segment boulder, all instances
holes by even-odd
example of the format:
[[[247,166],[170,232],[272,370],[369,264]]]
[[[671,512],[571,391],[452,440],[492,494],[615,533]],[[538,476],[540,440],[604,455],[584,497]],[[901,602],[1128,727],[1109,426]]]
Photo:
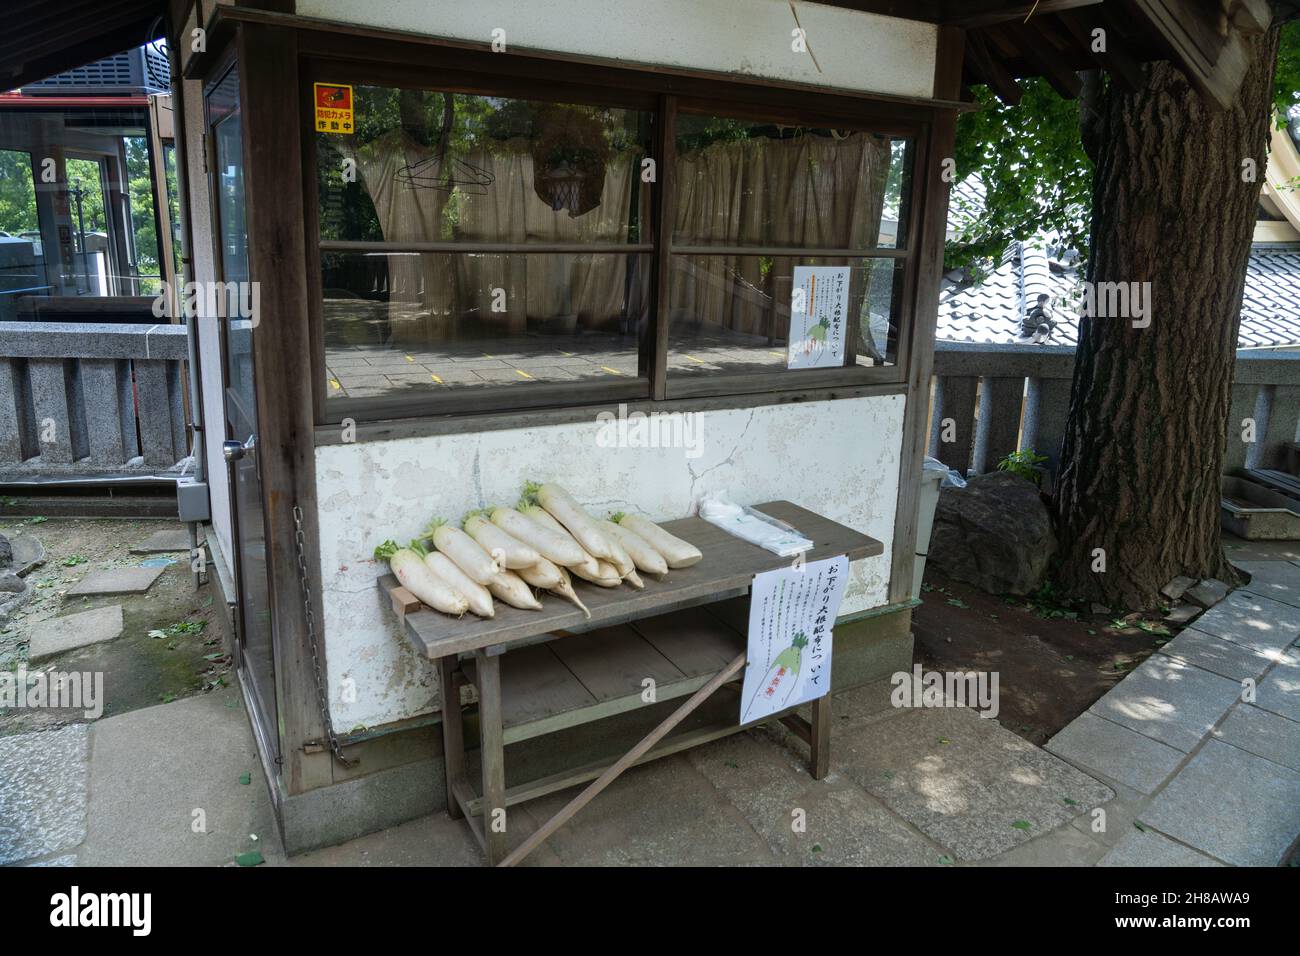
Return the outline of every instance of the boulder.
[[[0,533],[0,569],[9,568],[13,562],[13,552],[8,538]]]
[[[990,594],[1028,595],[1038,589],[1057,546],[1048,511],[1035,484],[1008,472],[992,472],[969,479],[965,488],[946,487],[941,490],[928,551],[928,561],[951,578],[977,586]]]

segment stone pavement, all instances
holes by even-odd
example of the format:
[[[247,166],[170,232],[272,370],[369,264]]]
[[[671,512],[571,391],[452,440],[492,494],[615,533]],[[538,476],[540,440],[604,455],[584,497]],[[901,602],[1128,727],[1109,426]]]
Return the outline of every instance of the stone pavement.
[[[1300,832],[1300,652],[1300,564],[1251,561],[1254,582],[1205,615],[1040,749],[971,709],[892,707],[887,680],[835,695],[831,774],[819,783],[807,775],[805,746],[779,726],[764,726],[628,771],[529,858],[528,865],[1167,865],[1176,866],[1277,865]],[[0,863],[230,865],[238,855],[257,850],[271,865],[481,865],[482,856],[464,824],[441,813],[286,861],[276,838],[270,803],[237,687],[85,724],[0,738]],[[572,797],[572,790],[511,808],[511,842],[518,843]],[[1255,700],[1241,696],[1244,679],[1255,680]]]
[[[1300,564],[1282,558],[1286,549],[1254,543],[1251,559],[1236,562],[1253,580],[1199,618],[1052,739],[1046,749],[1116,789],[1115,808],[1134,824],[1100,860],[1100,865],[1277,865],[1287,857],[1300,834],[1300,615]]]

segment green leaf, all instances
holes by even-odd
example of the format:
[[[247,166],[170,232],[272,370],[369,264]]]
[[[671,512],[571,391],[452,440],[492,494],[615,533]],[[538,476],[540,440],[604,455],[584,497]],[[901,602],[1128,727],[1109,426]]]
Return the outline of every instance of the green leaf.
[[[941,865],[953,865],[956,861],[950,856],[945,854],[938,857],[938,863]]]
[[[260,851],[254,850],[238,854],[235,858],[236,864],[242,867],[251,867],[260,865],[265,862],[263,855]]]
[[[1024,831],[1028,831],[1031,829],[1031,825],[1028,821],[1022,820],[1017,820],[1011,824],[1012,827]]]
[[[238,782],[242,785],[251,785],[251,774],[248,772],[244,772],[240,777]]]
[[[1062,799],[1065,804],[1069,806],[1073,806],[1077,805],[1077,801],[1071,798],[1067,797],[1063,797]]]

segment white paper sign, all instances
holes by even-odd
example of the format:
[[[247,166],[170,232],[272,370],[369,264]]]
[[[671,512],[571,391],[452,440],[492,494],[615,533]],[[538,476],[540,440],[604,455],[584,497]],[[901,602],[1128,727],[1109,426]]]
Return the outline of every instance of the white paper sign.
[[[830,689],[833,625],[838,613],[848,573],[848,558],[841,556],[757,574],[753,582],[748,634],[748,654],[741,699],[741,724],[748,723],[825,695]]]
[[[842,367],[844,358],[844,343],[848,314],[850,266],[827,266],[823,267],[795,266],[793,272],[791,315],[788,343],[787,368]]]

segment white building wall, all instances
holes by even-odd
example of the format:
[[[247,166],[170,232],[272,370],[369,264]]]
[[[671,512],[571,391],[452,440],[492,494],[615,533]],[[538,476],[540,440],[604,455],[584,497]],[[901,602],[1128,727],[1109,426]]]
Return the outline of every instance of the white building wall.
[[[516,502],[525,480],[558,480],[595,514],[626,509],[663,521],[692,514],[702,493],[725,489],[742,505],[785,499],[860,530],[885,543],[884,555],[854,563],[841,613],[847,614],[886,603],[901,446],[904,397],[895,395],[701,412],[701,454],[691,459],[684,448],[609,448],[598,445],[599,423],[592,421],[552,426],[317,447],[316,456],[325,634],[332,714],[337,730],[378,725],[427,712],[438,705],[436,671],[412,653],[387,602],[374,583],[386,569],[370,557],[384,539],[409,540],[435,515],[455,520],[475,506]],[[355,688],[355,700],[345,700],[344,687]]]
[[[486,44],[504,34],[506,49],[558,52],[625,62],[743,75],[836,88],[917,97],[932,96],[937,40],[937,26],[802,1],[796,7],[809,52],[792,50],[796,21],[786,0],[484,0],[297,0],[296,12],[300,15]]]

